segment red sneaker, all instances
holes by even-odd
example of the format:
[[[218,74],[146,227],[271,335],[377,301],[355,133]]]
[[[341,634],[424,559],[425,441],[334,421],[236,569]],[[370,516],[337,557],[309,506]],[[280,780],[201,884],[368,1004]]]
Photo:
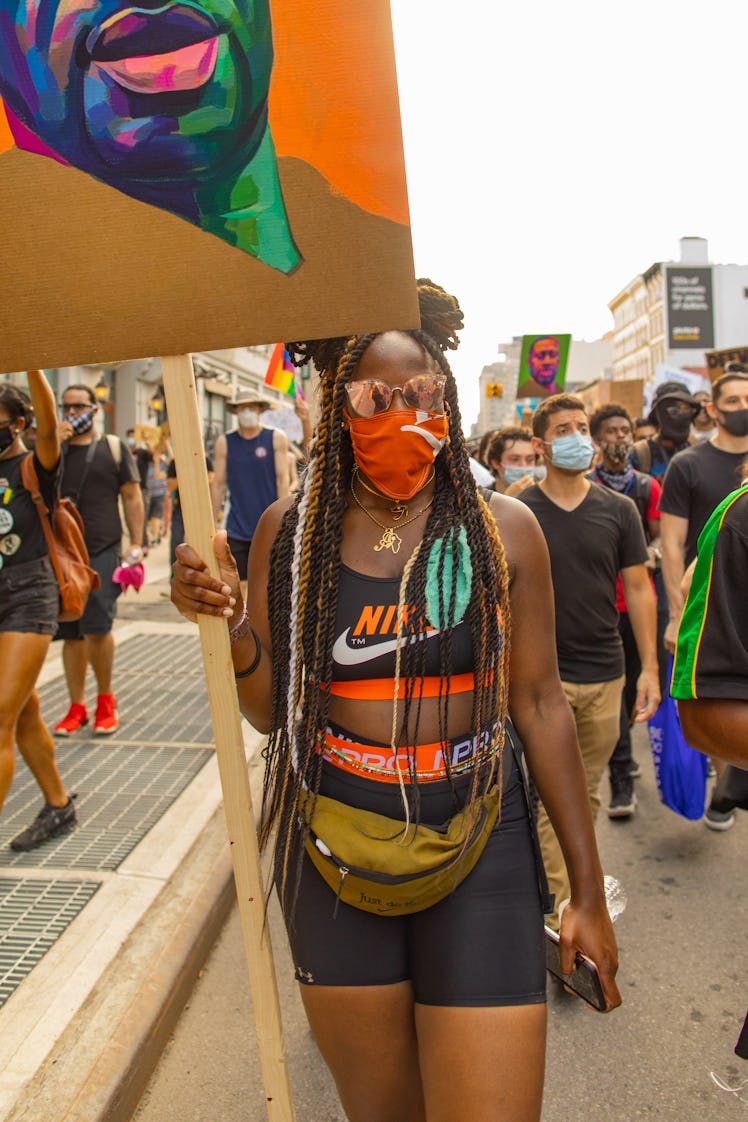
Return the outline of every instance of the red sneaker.
[[[88,714],[85,705],[77,703],[72,703],[66,716],[54,726],[53,732],[55,736],[70,736],[76,733],[84,726],[88,723]]]
[[[116,699],[114,695],[106,694],[97,696],[97,704],[93,729],[94,735],[109,735],[115,732],[119,725],[119,720],[116,707]]]

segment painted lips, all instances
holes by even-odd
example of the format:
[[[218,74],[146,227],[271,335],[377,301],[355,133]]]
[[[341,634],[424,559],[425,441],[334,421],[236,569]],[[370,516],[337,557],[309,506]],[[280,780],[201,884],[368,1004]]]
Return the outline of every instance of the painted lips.
[[[215,24],[207,14],[186,4],[174,3],[155,10],[128,8],[115,14],[89,33],[86,42],[86,48],[93,63],[120,86],[135,93],[146,94],[195,90],[207,83],[213,75],[217,56],[219,33]]]

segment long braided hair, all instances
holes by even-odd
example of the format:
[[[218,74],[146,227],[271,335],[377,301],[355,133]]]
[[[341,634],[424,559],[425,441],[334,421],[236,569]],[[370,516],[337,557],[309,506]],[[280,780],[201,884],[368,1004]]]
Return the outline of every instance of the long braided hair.
[[[266,762],[259,844],[264,846],[277,826],[276,869],[284,893],[292,875],[298,885],[303,847],[297,844],[309,829],[297,810],[301,792],[318,793],[322,767],[321,739],[327,726],[336,610],[343,520],[354,461],[351,438],[343,422],[345,390],[374,335],[286,344],[297,366],[312,360],[321,374],[320,420],[302,487],[284,517],[271,552],[268,594],[273,657],[272,728],[265,754]],[[435,461],[435,495],[421,544],[408,562],[401,583],[400,602],[408,605],[399,629],[398,671],[404,685],[401,731],[418,725],[421,701],[417,682],[425,675],[427,645],[423,639],[428,558],[435,548],[439,574],[451,571],[450,588],[441,580],[439,594],[448,622],[439,631],[440,680],[439,719],[440,739],[446,746],[452,652],[451,606],[456,598],[457,564],[444,569],[445,559],[464,526],[472,565],[472,598],[468,615],[476,667],[471,724],[480,748],[492,750],[500,768],[508,690],[509,610],[509,575],[504,551],[493,516],[475,486],[462,431],[454,378],[444,352],[456,348],[463,319],[458,301],[428,279],[417,281],[422,328],[408,332],[435,361],[446,377],[445,398],[449,422],[448,441]],[[408,751],[409,813],[418,814],[418,789],[413,748]],[[489,784],[492,774],[475,767],[469,797],[471,806]],[[447,751],[444,766],[451,781]]]

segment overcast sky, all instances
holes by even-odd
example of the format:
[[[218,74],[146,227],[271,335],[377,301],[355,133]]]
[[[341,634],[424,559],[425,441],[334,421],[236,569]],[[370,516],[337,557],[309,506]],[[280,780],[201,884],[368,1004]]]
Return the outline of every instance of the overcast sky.
[[[477,379],[484,364],[495,360],[500,342],[522,333],[571,332],[575,338],[596,339],[613,326],[606,303],[636,274],[658,260],[677,259],[681,235],[707,237],[712,262],[748,262],[748,144],[746,140],[748,7],[745,0],[629,0],[625,5],[576,0],[566,3],[477,0],[391,0],[416,269],[458,295],[467,320],[460,350],[450,359],[459,381],[463,419],[467,430],[478,413]]]

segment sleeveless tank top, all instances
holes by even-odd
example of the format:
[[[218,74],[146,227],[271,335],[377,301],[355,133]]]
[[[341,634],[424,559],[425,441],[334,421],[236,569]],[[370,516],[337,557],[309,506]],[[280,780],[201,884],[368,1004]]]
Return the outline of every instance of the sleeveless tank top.
[[[227,452],[227,484],[229,496],[229,510],[226,527],[229,536],[245,541],[252,540],[258,522],[265,509],[278,498],[277,491],[273,445],[273,430],[262,428],[257,436],[251,439],[242,438],[237,431],[226,434]]]

